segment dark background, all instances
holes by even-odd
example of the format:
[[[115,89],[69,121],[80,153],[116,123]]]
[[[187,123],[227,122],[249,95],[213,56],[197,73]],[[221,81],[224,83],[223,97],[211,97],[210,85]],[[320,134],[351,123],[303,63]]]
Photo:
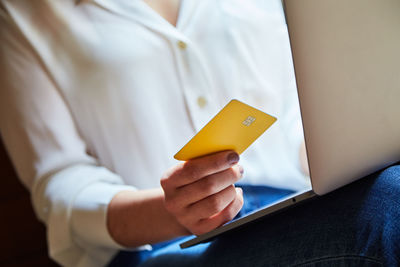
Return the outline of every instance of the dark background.
[[[13,167],[3,145],[0,139],[0,175],[1,179],[0,188],[0,266],[4,267],[19,266],[59,266],[50,260],[47,253],[45,226],[37,220],[32,207],[29,193],[18,179]]]

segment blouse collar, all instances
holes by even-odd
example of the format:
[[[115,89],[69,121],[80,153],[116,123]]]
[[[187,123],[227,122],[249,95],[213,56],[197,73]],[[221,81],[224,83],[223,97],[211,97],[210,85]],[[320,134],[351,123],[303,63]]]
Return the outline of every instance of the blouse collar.
[[[181,0],[178,18],[176,27],[174,26],[166,20],[159,14],[144,2],[141,0],[81,0],[81,2],[93,2],[102,7],[129,20],[133,20],[155,32],[161,33],[173,38],[188,42],[187,37],[183,34],[190,24],[199,4],[205,0],[200,1],[196,0]]]

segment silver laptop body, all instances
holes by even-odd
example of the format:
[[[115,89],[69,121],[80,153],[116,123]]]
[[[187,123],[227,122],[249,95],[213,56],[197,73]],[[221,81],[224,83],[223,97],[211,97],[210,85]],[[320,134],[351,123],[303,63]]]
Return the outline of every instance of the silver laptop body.
[[[312,186],[312,190],[294,194],[207,233],[180,244],[182,249],[199,243],[206,242],[219,235],[267,215],[316,196],[325,194],[394,163],[400,161],[400,0],[284,0],[285,11],[291,44],[295,70]]]

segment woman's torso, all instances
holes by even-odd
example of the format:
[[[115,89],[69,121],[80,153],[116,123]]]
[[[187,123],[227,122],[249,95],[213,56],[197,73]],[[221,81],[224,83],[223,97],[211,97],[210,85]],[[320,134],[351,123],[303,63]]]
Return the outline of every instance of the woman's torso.
[[[160,177],[167,168],[176,163],[173,156],[188,140],[232,98],[236,98],[278,117],[278,123],[265,134],[243,155],[242,161],[249,183],[264,183],[274,186],[300,189],[308,185],[298,167],[297,141],[301,136],[296,90],[287,31],[280,1],[201,0],[183,0],[176,27],[172,25],[142,1],[125,0],[61,1],[49,0],[31,3],[14,11],[18,25],[37,53],[69,108],[80,134],[87,144],[88,152],[97,158],[101,164],[122,176],[126,183],[142,188],[158,186]]]

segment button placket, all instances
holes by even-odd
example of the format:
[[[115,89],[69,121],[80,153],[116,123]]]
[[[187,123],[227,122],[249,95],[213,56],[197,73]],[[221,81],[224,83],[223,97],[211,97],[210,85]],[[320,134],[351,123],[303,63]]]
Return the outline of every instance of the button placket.
[[[181,50],[186,50],[187,45],[186,42],[185,42],[181,40],[180,39],[177,43],[178,48]]]
[[[197,57],[199,56],[193,50],[193,44],[181,40],[177,40],[176,43],[178,49],[177,58],[179,73],[182,83],[182,88],[193,125],[195,131],[199,131],[216,113],[218,107],[214,104],[213,97],[208,90],[211,82],[204,78],[207,76],[203,71],[204,66],[201,66],[202,62]]]
[[[207,99],[204,97],[203,96],[199,96],[197,99],[197,104],[200,108],[204,108],[207,104]]]

